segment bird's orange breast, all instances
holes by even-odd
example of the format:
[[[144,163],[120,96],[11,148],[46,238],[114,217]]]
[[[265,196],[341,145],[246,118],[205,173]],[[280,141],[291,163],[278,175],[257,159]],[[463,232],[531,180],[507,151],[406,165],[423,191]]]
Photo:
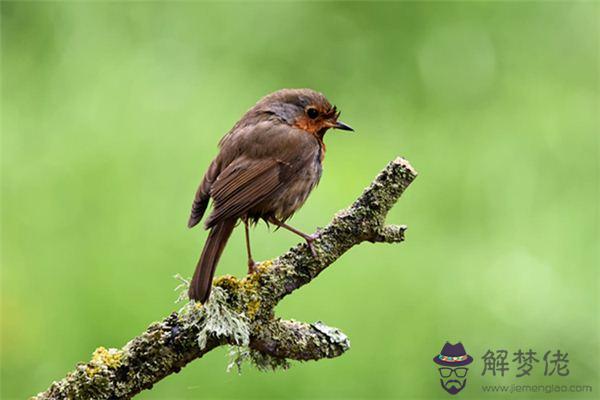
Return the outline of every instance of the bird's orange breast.
[[[308,118],[300,118],[295,121],[294,125],[305,132],[312,135],[318,141],[321,148],[320,157],[320,161],[323,162],[326,150],[326,146],[323,140],[323,135],[319,133],[322,132],[324,128],[326,128],[325,124],[321,121],[315,121]]]

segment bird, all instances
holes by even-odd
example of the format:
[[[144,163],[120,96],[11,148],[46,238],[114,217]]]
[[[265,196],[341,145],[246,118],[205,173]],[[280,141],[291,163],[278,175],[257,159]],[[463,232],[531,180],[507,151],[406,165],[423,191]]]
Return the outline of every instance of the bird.
[[[220,257],[235,226],[241,220],[245,227],[248,273],[255,273],[256,265],[252,256],[249,233],[249,227],[261,220],[292,232],[305,240],[313,256],[317,256],[313,244],[315,237],[304,233],[285,223],[302,206],[320,179],[326,147],[323,141],[325,133],[330,129],[354,131],[352,127],[338,120],[341,114],[327,99],[324,95],[311,89],[281,89],[264,97],[251,107],[233,127],[219,142],[219,152],[209,165],[195,194],[187,228],[195,227],[203,217],[210,199],[213,209],[204,222],[204,226],[209,232],[190,284],[188,294],[190,300],[205,303],[210,295],[214,273]]]

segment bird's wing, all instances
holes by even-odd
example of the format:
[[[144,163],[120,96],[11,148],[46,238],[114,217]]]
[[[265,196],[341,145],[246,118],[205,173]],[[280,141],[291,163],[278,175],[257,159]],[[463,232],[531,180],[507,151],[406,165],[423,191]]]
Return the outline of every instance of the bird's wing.
[[[188,222],[188,227],[192,227],[199,223],[203,216],[211,196],[212,186],[221,175],[221,171],[232,165],[235,168],[227,170],[229,178],[235,177],[236,170],[244,160],[240,158],[243,151],[250,153],[257,158],[266,157],[269,155],[264,153],[269,147],[264,145],[272,138],[284,134],[288,134],[289,129],[282,129],[282,126],[278,126],[267,120],[255,124],[245,125],[241,121],[236,124],[233,129],[222,138],[219,144],[221,151],[217,157],[212,161],[199,186],[196,192],[190,215]],[[221,185],[226,185],[226,182],[222,182]]]
[[[211,196],[213,200],[213,210],[205,223],[206,228],[210,228],[219,222],[231,218],[237,218],[280,188],[285,179],[288,163],[274,158],[252,159],[242,156],[235,160],[223,170],[211,188]]]
[[[199,223],[203,216],[208,204],[210,196],[210,191],[213,183],[217,178],[220,171],[220,167],[216,158],[211,163],[200,184],[196,192],[192,206],[191,212],[188,221],[188,227],[191,228]]]

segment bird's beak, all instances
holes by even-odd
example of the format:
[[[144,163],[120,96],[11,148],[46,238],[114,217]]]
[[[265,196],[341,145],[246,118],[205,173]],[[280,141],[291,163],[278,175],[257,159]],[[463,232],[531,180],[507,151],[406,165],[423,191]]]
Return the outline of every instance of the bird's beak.
[[[334,129],[338,129],[348,131],[354,131],[354,129],[348,125],[340,121],[336,121],[335,125],[333,127]]]

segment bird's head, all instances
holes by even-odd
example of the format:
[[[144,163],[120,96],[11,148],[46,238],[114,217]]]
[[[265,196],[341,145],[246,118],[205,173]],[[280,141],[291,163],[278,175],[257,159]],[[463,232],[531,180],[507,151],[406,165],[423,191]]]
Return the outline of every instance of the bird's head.
[[[298,128],[322,138],[327,130],[331,128],[349,131],[354,131],[351,127],[339,120],[340,112],[322,94],[310,89],[282,89],[265,97],[257,103],[256,108],[262,112],[273,114],[279,119],[290,125]]]

